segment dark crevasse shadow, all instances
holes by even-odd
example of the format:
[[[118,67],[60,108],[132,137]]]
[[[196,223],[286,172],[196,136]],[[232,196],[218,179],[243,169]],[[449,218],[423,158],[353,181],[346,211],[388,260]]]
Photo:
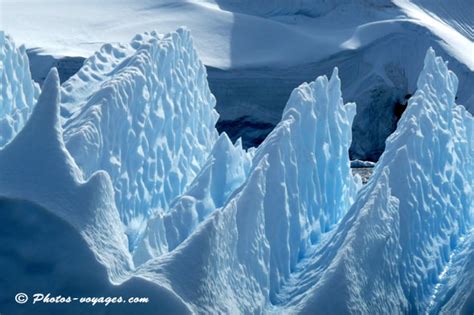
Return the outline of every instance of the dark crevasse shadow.
[[[61,84],[64,82],[76,73],[82,66],[85,60],[85,57],[75,57],[71,56],[57,57],[51,56],[53,55],[43,54],[41,50],[35,49],[28,49],[27,53],[30,65],[30,68],[33,80],[41,85],[45,79],[48,73],[51,68],[56,67],[58,70]]]

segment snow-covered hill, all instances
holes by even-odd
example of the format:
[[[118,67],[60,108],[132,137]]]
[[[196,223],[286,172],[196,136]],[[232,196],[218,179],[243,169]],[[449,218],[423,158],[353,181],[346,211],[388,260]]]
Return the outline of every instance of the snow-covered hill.
[[[457,101],[474,113],[474,99],[469,87],[474,84],[473,31],[474,4],[468,0],[447,1],[369,0],[307,1],[265,1],[198,0],[178,1],[163,0],[115,1],[86,0],[82,1],[49,0],[40,2],[32,0],[13,1],[2,0],[2,28],[14,36],[18,42],[35,49],[32,68],[37,78],[45,77],[48,68],[45,64],[54,65],[61,56],[88,57],[105,43],[127,43],[135,34],[155,30],[161,33],[173,31],[184,24],[192,31],[197,50],[205,65],[215,70],[210,71],[210,85],[217,98],[217,108],[221,115],[220,129],[227,131],[234,141],[241,135],[245,146],[259,144],[278,121],[291,91],[303,81],[309,81],[320,75],[329,75],[333,67],[338,66],[343,80],[343,92],[347,100],[358,102],[359,110],[354,122],[354,142],[351,149],[351,157],[376,160],[383,151],[385,138],[395,130],[397,120],[406,105],[406,98],[415,92],[417,75],[421,70],[425,51],[432,46],[448,61],[461,80]],[[66,74],[78,63],[77,57],[64,64]],[[42,58],[41,54],[56,56]]]

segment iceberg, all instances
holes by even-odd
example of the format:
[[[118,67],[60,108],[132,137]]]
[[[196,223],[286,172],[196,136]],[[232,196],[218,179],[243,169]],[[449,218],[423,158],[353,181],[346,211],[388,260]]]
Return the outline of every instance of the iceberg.
[[[135,247],[146,226],[146,221],[150,216],[166,212],[172,200],[182,194],[203,166],[218,136],[215,126],[218,116],[214,108],[216,99],[210,92],[206,78],[206,71],[195,51],[189,32],[183,28],[164,36],[154,32],[138,35],[127,45],[105,45],[86,61],[79,72],[62,85],[62,110],[65,144],[86,178],[98,170],[105,170],[111,177],[115,193],[115,200],[122,220],[126,226],[131,248]]]
[[[2,31],[0,31],[0,76],[1,80],[0,89],[0,148],[6,145],[21,129],[27,120],[39,95],[40,89],[38,85],[32,80],[26,50],[22,44],[18,49],[12,39]]]
[[[303,313],[326,312],[330,310],[339,313],[426,313],[433,302],[431,298],[442,273],[460,240],[469,233],[474,206],[474,118],[463,107],[454,104],[458,81],[456,76],[447,67],[446,63],[431,49],[426,54],[423,70],[418,78],[418,90],[410,100],[406,111],[399,122],[397,129],[387,140],[386,149],[375,169],[372,179],[361,191],[355,202],[330,239],[316,251],[305,267],[293,280],[293,288],[286,288],[287,295],[281,300],[290,309],[296,308]],[[462,272],[454,277],[463,284],[453,298],[464,302],[466,309],[473,307],[465,296],[471,292],[465,288],[472,287],[472,277],[463,278]]]
[[[0,297],[3,312],[9,310],[13,313],[30,314],[42,309],[46,313],[61,313],[78,307],[77,312],[85,310],[82,304],[73,305],[63,304],[53,306],[29,304],[19,310],[13,298],[20,288],[30,296],[38,292],[49,292],[53,295],[83,296],[85,292],[102,296],[148,296],[152,302],[138,307],[110,305],[117,311],[132,314],[139,309],[147,313],[155,311],[177,311],[184,314],[189,313],[187,306],[172,292],[159,285],[134,277],[132,273],[133,262],[128,251],[126,237],[114,201],[112,183],[107,173],[98,170],[85,182],[79,169],[65,147],[62,137],[59,112],[60,94],[58,72],[53,68],[47,76],[37,103],[24,127],[9,144],[0,150],[0,212],[1,220],[0,237],[2,248],[10,254],[0,256],[2,283]]]
[[[163,281],[170,284],[170,288],[186,301],[195,312],[247,313],[261,313],[269,303],[274,301],[280,288],[287,280],[310,248],[314,244],[339,221],[357,194],[358,183],[351,175],[348,151],[351,138],[351,125],[355,112],[355,103],[344,104],[341,97],[340,84],[336,68],[330,80],[323,76],[313,82],[303,84],[292,93],[281,122],[254,154],[252,168],[245,182],[222,208],[214,211],[188,238],[167,255],[151,259],[137,268],[136,273],[152,281]]]
[[[58,72],[53,68],[46,79],[41,93],[29,119],[25,125],[15,138],[0,151],[0,192],[2,197],[12,199],[27,200],[39,206],[47,209],[79,231],[89,245],[97,255],[97,259],[109,268],[110,278],[119,280],[134,266],[126,246],[126,239],[113,198],[114,194],[109,175],[102,171],[98,171],[85,181],[82,174],[64,145],[60,123],[59,108],[60,93]]]
[[[193,48],[189,32],[183,29],[165,36],[151,32],[136,36],[129,45],[106,45],[86,62],[82,69],[60,88],[57,70],[52,69],[35,104],[27,105],[31,113],[0,150],[0,243],[8,255],[0,255],[0,274],[6,289],[0,293],[0,308],[17,313],[12,297],[20,284],[28,295],[38,290],[60,294],[79,294],[87,290],[96,295],[146,296],[151,303],[134,307],[113,305],[104,312],[131,314],[176,313],[300,314],[325,313],[424,313],[473,312],[473,302],[474,126],[474,117],[462,106],[455,104],[458,78],[432,49],[427,52],[414,96],[410,100],[367,184],[363,187],[360,178],[352,175],[349,156],[356,105],[343,102],[338,69],[309,83],[303,83],[292,92],[280,122],[259,147],[244,151],[240,140],[233,144],[225,133],[219,135],[214,127],[216,120],[215,101],[207,86],[206,73]],[[34,96],[20,89],[31,81],[18,82],[6,75],[1,91],[15,91],[20,99]],[[62,306],[43,305],[45,313],[64,313]],[[11,60],[22,60],[21,50],[12,50]],[[40,312],[29,304],[20,313]],[[368,165],[358,160],[352,164]]]

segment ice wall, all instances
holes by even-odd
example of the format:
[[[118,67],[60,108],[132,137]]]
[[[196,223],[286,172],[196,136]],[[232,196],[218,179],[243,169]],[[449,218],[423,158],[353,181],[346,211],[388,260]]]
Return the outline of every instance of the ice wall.
[[[21,129],[27,120],[38,97],[40,90],[38,85],[32,81],[27,54],[24,46],[16,47],[12,39],[2,31],[0,31],[0,76],[1,80],[0,85],[0,148],[6,145]]]
[[[109,173],[113,182],[116,203],[123,221],[127,226],[132,249],[138,236],[146,228],[146,221],[152,213],[162,213],[168,209],[172,199],[182,194],[204,164],[218,136],[214,126],[218,116],[214,109],[215,99],[208,87],[205,68],[199,60],[188,31],[180,28],[179,31],[163,36],[154,32],[136,36],[129,45],[106,45],[86,61],[82,69],[63,85],[63,96],[64,138],[68,149],[87,178],[97,170],[102,169]]]

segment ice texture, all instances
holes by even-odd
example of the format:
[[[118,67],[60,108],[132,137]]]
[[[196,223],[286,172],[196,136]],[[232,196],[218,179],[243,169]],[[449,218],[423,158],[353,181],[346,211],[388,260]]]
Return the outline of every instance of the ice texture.
[[[448,70],[446,63],[430,49],[426,55],[423,69],[418,80],[418,90],[409,101],[407,109],[399,122],[396,132],[388,138],[385,151],[377,165],[372,178],[362,190],[351,209],[339,225],[333,236],[313,257],[310,262],[294,281],[294,288],[301,288],[310,283],[311,290],[305,292],[296,290],[289,293],[292,306],[297,306],[302,313],[326,312],[330,310],[339,313],[426,313],[431,303],[435,287],[460,239],[469,232],[474,208],[473,184],[474,176],[474,119],[463,107],[454,104],[458,81],[456,75]],[[467,287],[472,286],[471,278],[459,279],[463,284],[456,295],[469,307],[465,294],[469,294]]]
[[[350,205],[357,192],[357,184],[350,172],[348,151],[351,138],[351,123],[355,113],[355,104],[343,104],[340,89],[340,81],[335,70],[330,80],[323,76],[313,82],[303,84],[292,93],[281,122],[257,150],[254,157],[252,169],[247,180],[223,208],[212,213],[193,234],[166,257],[151,260],[138,268],[137,273],[152,280],[166,277],[177,294],[190,303],[196,312],[247,313],[262,313],[268,303],[273,302],[281,286],[289,277],[312,244],[318,242],[322,234],[330,230],[343,215]]]
[[[17,47],[11,38],[2,31],[0,31],[0,76],[1,80],[0,89],[0,148],[6,145],[21,129],[27,120],[39,95],[40,89],[38,85],[32,81],[27,54],[24,46]]]
[[[206,163],[186,191],[172,202],[169,211],[157,215],[149,219],[145,233],[134,252],[134,260],[137,265],[159,256],[174,249],[192,233],[199,223],[215,210],[224,206],[233,193],[244,183],[250,170],[253,154],[242,149],[242,144],[239,140],[234,146],[225,133],[221,133],[210,154]]]
[[[359,178],[352,176],[348,151],[351,143],[351,128],[356,109],[354,103],[343,104],[337,67],[330,78],[322,76],[293,90],[280,122],[258,149],[245,151],[240,141],[233,144],[226,134],[216,135],[214,100],[207,87],[204,68],[195,54],[188,32],[182,29],[165,37],[154,33],[137,36],[130,45],[107,45],[87,61],[83,69],[60,88],[58,73],[54,68],[45,80],[42,92],[23,128],[0,151],[0,242],[12,254],[0,256],[0,275],[7,287],[0,294],[0,308],[17,313],[10,300],[17,284],[31,290],[48,290],[48,283],[68,283],[59,294],[92,287],[91,292],[100,295],[147,295],[153,301],[138,313],[315,314],[473,313],[473,294],[474,134],[474,117],[455,101],[458,79],[431,48],[426,54],[416,93],[411,98],[368,183],[363,188]],[[40,272],[33,277],[29,264],[40,260],[51,273]],[[137,313],[137,309],[123,307],[119,313]],[[2,88],[17,84],[2,81]]]
[[[218,136],[215,126],[218,116],[214,109],[215,99],[208,87],[205,68],[198,58],[188,30],[180,29],[163,37],[154,32],[138,35],[127,45],[105,45],[86,61],[82,69],[63,85],[63,97],[64,137],[66,146],[87,178],[97,170],[104,170],[111,176],[115,192],[116,204],[123,222],[127,225],[127,231],[132,247],[146,226],[146,220],[153,214],[165,212],[173,199],[183,193],[204,164]]]

